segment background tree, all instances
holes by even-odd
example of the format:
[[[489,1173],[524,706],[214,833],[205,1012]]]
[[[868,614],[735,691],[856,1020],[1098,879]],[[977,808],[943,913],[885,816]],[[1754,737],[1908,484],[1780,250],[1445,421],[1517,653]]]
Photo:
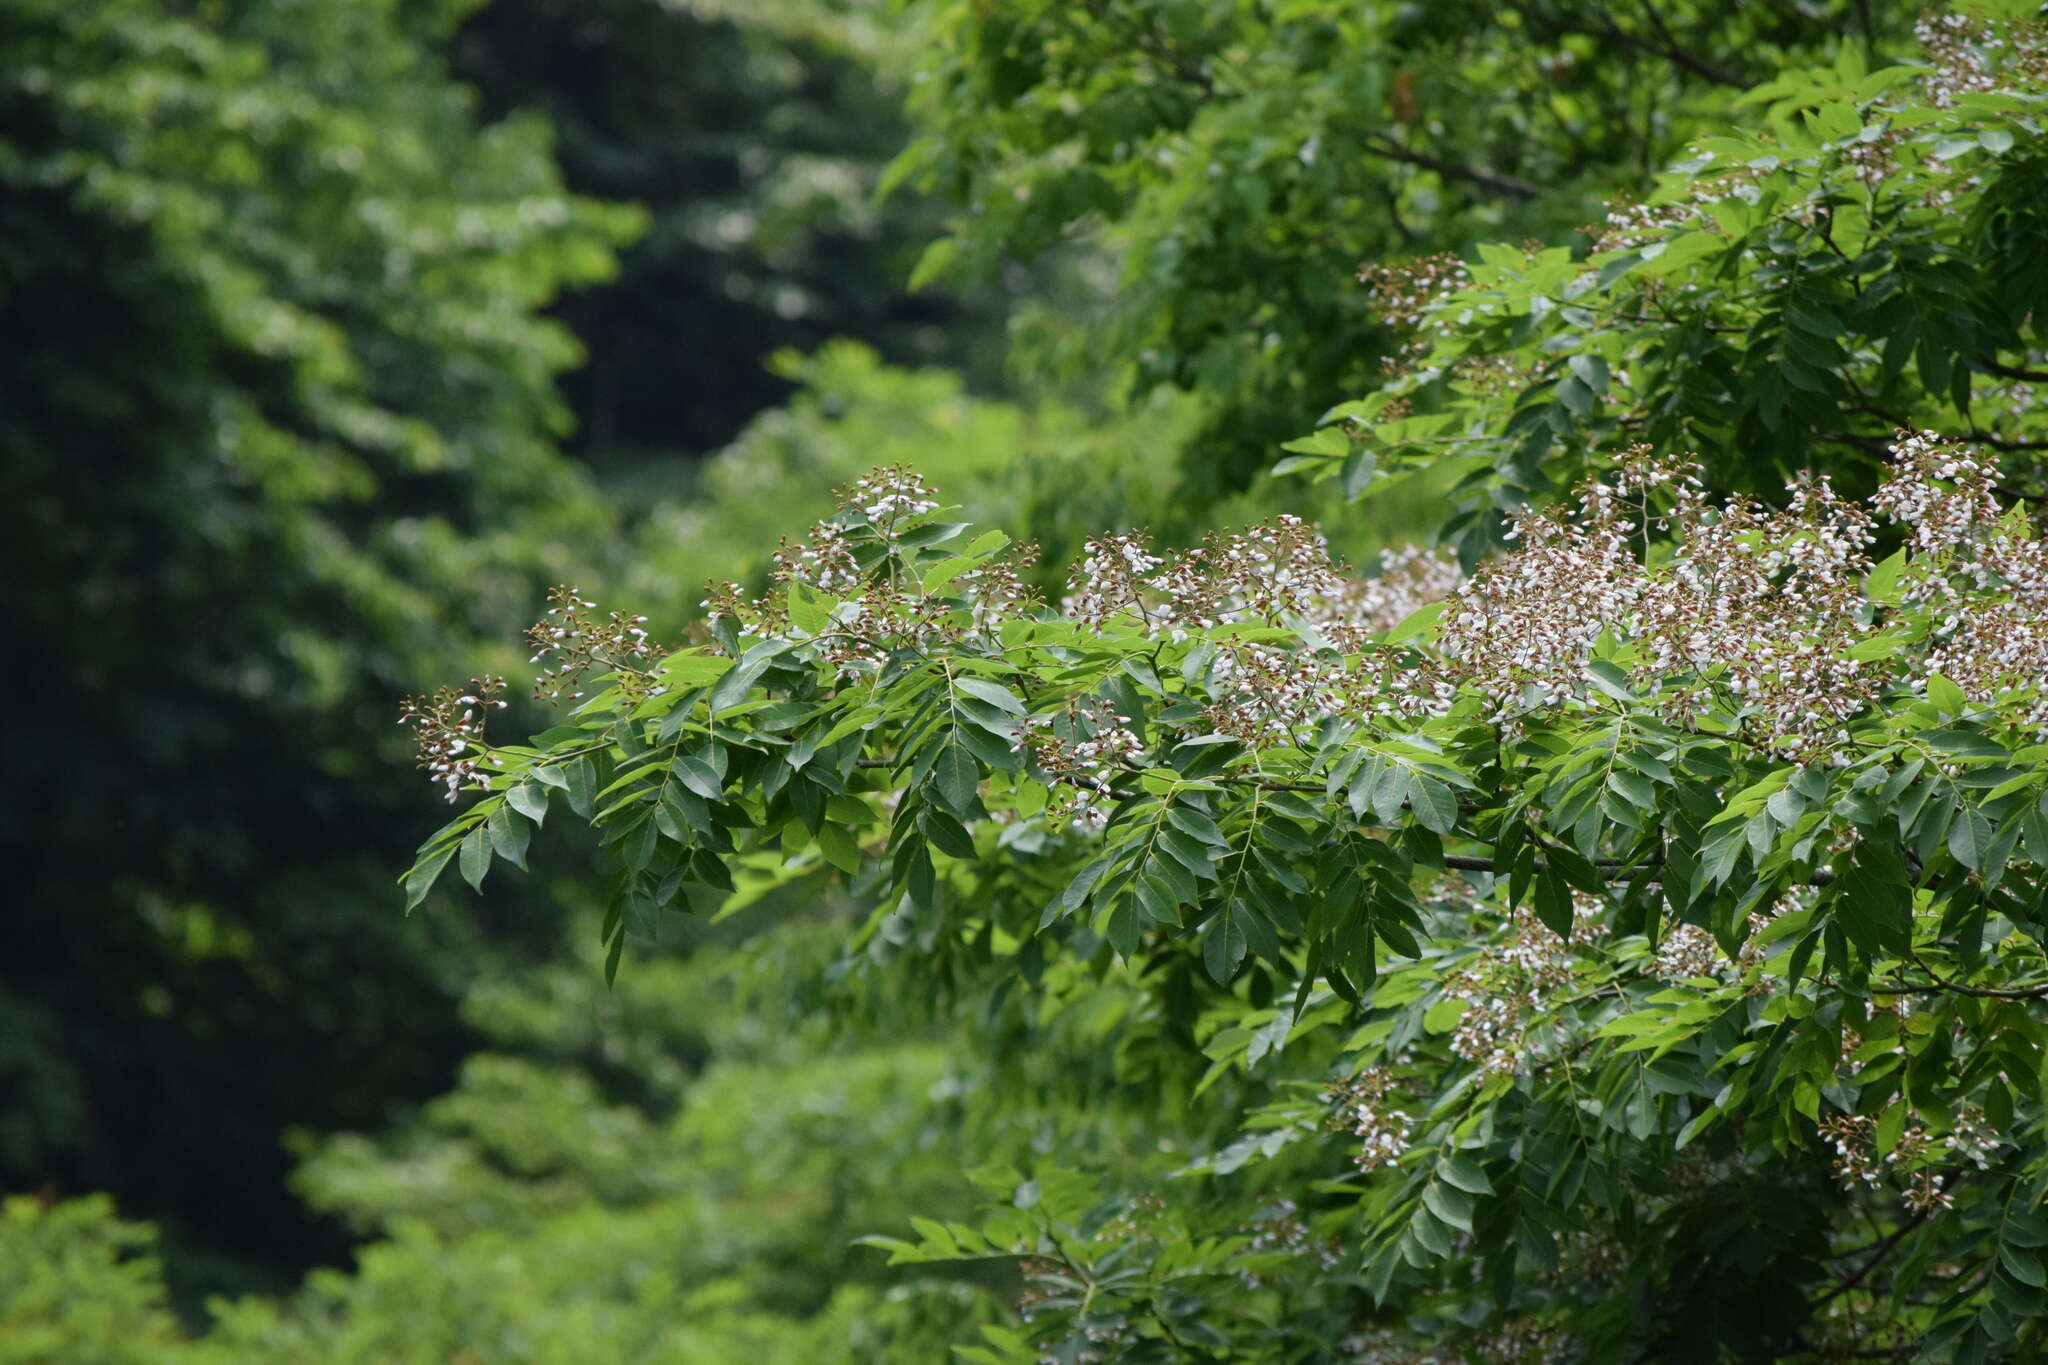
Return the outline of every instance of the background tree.
[[[479,89],[487,118],[517,111],[544,114],[555,129],[562,174],[572,191],[642,206],[650,228],[623,253],[617,279],[565,298],[554,311],[588,347],[587,361],[565,380],[564,392],[579,420],[571,447],[636,495],[687,491],[690,465],[675,455],[700,456],[727,444],[754,415],[787,399],[792,386],[766,362],[779,349],[810,351],[839,336],[863,340],[897,363],[943,362],[963,368],[984,388],[1001,373],[1001,287],[970,304],[934,290],[912,296],[904,283],[918,251],[937,228],[938,207],[909,193],[876,205],[874,191],[882,170],[908,137],[901,101],[916,42],[912,25],[876,6],[809,3],[664,5],[641,0],[495,0],[469,17],[452,44],[453,71]]]
[[[283,1128],[375,1125],[396,1098],[438,1090],[466,1045],[455,995],[502,948],[553,943],[557,926],[535,897],[403,924],[386,913],[387,863],[418,807],[387,790],[381,701],[454,643],[500,636],[536,583],[575,561],[566,544],[603,536],[609,515],[552,443],[568,419],[551,381],[579,355],[573,336],[535,315],[559,287],[602,279],[638,216],[564,194],[540,123],[522,118],[479,131],[473,103],[432,52],[459,12],[448,5],[250,3],[189,10],[126,2],[86,6],[28,0],[0,20],[7,60],[0,81],[0,317],[11,335],[0,424],[10,525],[0,565],[18,587],[1,610],[20,701],[51,721],[23,727],[9,750],[16,786],[4,837],[13,906],[0,961],[7,1113],[0,1123],[0,1171],[13,1188],[102,1189],[245,1267],[303,1265],[309,1245],[332,1255],[284,1192]],[[192,1256],[177,1261],[200,1283],[216,1273]]]
[[[1084,333],[1062,318],[1018,326],[1026,344],[1087,368],[1109,367],[1140,391],[1164,384],[1197,393],[1210,410],[1210,432],[1189,448],[1179,500],[1194,506],[1245,483],[1261,466],[1261,451],[1297,432],[1300,415],[1372,384],[1391,342],[1346,282],[1360,266],[1421,251],[1468,251],[1478,241],[1535,239],[1561,246],[1615,194],[1639,192],[1707,119],[1724,114],[1743,90],[1850,40],[1866,50],[1904,28],[1894,10],[1852,3],[1783,7],[1674,3],[1616,6],[1573,3],[1298,5],[1160,0],[1078,4],[1050,1],[993,8],[964,2],[935,5],[913,103],[921,134],[891,172],[962,205],[919,273],[975,277],[1078,236],[1103,244],[1116,259],[1115,300]]]

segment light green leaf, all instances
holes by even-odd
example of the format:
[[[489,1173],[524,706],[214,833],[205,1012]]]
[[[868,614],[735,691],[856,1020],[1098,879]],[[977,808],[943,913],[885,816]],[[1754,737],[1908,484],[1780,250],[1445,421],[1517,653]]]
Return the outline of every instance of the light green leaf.
[[[479,824],[460,843],[460,872],[473,889],[480,891],[492,861],[491,835],[486,826]]]

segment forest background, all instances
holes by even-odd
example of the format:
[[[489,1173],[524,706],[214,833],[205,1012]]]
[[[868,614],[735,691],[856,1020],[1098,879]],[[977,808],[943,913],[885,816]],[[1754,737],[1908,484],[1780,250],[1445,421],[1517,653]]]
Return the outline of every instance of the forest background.
[[[1153,1141],[1149,1109],[1184,1106],[1186,1132],[1220,1131],[1220,1104],[1116,991],[1061,1021],[1082,1075],[991,1070],[1001,1022],[970,1000],[919,1009],[842,953],[859,895],[803,882],[714,918],[663,917],[610,979],[595,841],[549,827],[545,860],[471,898],[438,889],[409,915],[393,882],[441,811],[420,782],[395,707],[456,671],[521,673],[520,632],[553,582],[636,607],[669,639],[700,614],[707,579],[762,587],[775,549],[869,467],[902,463],[1044,552],[1039,585],[1055,592],[1089,535],[1145,525],[1168,547],[1276,512],[1312,516],[1348,560],[1438,537],[1469,565],[1500,544],[1499,507],[1443,501],[1460,470],[1422,460],[1403,488],[1354,504],[1376,471],[1312,429],[1332,406],[1383,386],[1409,338],[1359,270],[1504,241],[1586,251],[1616,196],[1641,196],[1702,134],[1740,124],[1790,71],[1876,71],[1915,55],[1911,17],[1879,5],[1361,4],[1204,0],[1037,4],[497,0],[430,4],[19,0],[0,21],[0,293],[7,640],[26,721],[11,736],[4,856],[14,892],[0,964],[0,1188],[17,1195],[0,1224],[0,1360],[927,1360],[1017,1316],[1014,1264],[894,1264],[856,1239],[976,1207],[975,1170],[1080,1146],[1107,1160]],[[559,718],[522,698],[508,732]]]

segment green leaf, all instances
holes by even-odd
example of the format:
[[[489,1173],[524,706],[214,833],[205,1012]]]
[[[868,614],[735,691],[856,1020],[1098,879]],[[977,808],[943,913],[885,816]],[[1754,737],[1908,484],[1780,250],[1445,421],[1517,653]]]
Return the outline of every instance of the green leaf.
[[[1421,607],[1410,613],[1382,637],[1382,643],[1389,645],[1400,643],[1422,635],[1433,628],[1449,607],[1449,602],[1436,602]]]
[[[757,681],[774,662],[775,657],[790,648],[790,642],[785,640],[770,640],[749,649],[723,676],[713,688],[707,700],[708,709],[715,714],[745,699]]]
[[[1993,827],[1981,810],[1975,807],[1965,807],[1949,829],[1948,846],[1951,852],[1963,866],[1973,871],[1984,871],[1986,855],[1992,842]]]
[[[1927,698],[1940,710],[1949,715],[1960,715],[1968,709],[1968,699],[1957,684],[1942,675],[1934,674],[1927,680]]]
[[[1470,1194],[1485,1196],[1493,1193],[1493,1186],[1480,1165],[1469,1157],[1461,1153],[1452,1153],[1445,1157],[1437,1166],[1437,1174],[1440,1179]]]
[[[1217,825],[1206,815],[1181,802],[1177,802],[1168,806],[1166,816],[1169,823],[1180,830],[1205,844],[1219,848],[1227,849],[1232,845]]]
[[[491,834],[485,825],[478,825],[460,843],[460,872],[473,889],[480,891],[492,861]]]
[[[406,890],[406,910],[408,914],[422,902],[447,864],[456,855],[458,844],[451,842],[419,859],[403,879]]]
[[[809,635],[816,636],[827,630],[832,622],[833,600],[800,581],[791,581],[787,589],[786,604],[792,624]]]
[[[981,774],[980,769],[965,746],[949,744],[942,749],[933,767],[932,781],[940,803],[962,819],[970,818],[976,805]]]
[[[1336,425],[1321,427],[1307,436],[1284,443],[1281,448],[1292,453],[1317,456],[1335,456],[1348,454],[1350,447],[1350,440],[1344,428]]]
[[[1203,946],[1204,964],[1211,978],[1219,985],[1227,984],[1237,972],[1248,951],[1248,938],[1237,907],[1233,905],[1214,917],[1205,931]]]
[[[1902,954],[1910,949],[1912,932],[1911,890],[1903,860],[1890,845],[1868,840],[1857,847],[1854,860],[1841,876],[1839,893],[1834,900],[1834,919],[1853,942],[1868,955],[1884,950]]]
[[[1555,392],[1559,404],[1576,417],[1584,418],[1590,415],[1593,409],[1595,396],[1592,390],[1575,376],[1567,376],[1558,382]]]
[[[1539,921],[1561,937],[1569,938],[1573,929],[1574,915],[1570,889],[1563,877],[1556,868],[1545,866],[1536,876],[1534,888],[1534,906]]]
[[[1040,928],[1047,927],[1056,920],[1071,914],[1085,904],[1094,887],[1108,870],[1115,860],[1113,855],[1106,855],[1086,865],[1075,875],[1057,898],[1047,906],[1041,917]]]
[[[1426,828],[1440,835],[1449,834],[1455,826],[1458,814],[1458,803],[1450,787],[1436,779],[1418,773],[1410,783],[1408,792],[1409,802],[1419,822]]]
[[[1964,759],[2008,759],[2012,756],[2005,748],[1981,734],[1959,729],[1937,729],[1922,732],[1919,739],[1949,756]],[[1934,689],[1930,683],[1930,696]],[[1962,696],[1957,689],[1956,696]]]
[[[858,842],[844,826],[828,821],[817,828],[816,837],[822,855],[829,864],[850,876],[859,873],[862,864]]]
[[[1370,486],[1378,468],[1376,456],[1369,450],[1358,450],[1353,452],[1344,460],[1339,477],[1339,489],[1347,499],[1355,500],[1364,494]]]
[[[924,573],[921,583],[921,591],[927,595],[936,594],[961,574],[976,567],[979,561],[972,557],[963,555],[951,557],[935,564]]]
[[[497,855],[523,871],[527,870],[525,858],[530,832],[529,826],[522,820],[516,818],[509,809],[500,806],[488,819],[491,844]]]
[[[1903,547],[1873,567],[1865,580],[1865,594],[1872,602],[1891,603],[1898,601],[1898,584],[1907,559],[1907,551]]]
[[[1627,673],[1609,660],[1595,659],[1587,664],[1585,673],[1596,689],[1611,698],[1624,704],[1632,705],[1636,699],[1630,687]]]
[[[996,682],[970,676],[960,676],[952,681],[958,690],[1018,717],[1026,716],[1026,709],[1021,700],[1007,688]]]
[[[597,790],[596,767],[588,756],[575,758],[566,769],[569,803],[572,811],[587,821],[593,814]]]
[[[506,796],[506,804],[538,826],[543,823],[548,807],[548,789],[534,782],[523,782],[510,789]]]
[[[1617,769],[1609,774],[1607,781],[1608,786],[1632,804],[1647,811],[1654,811],[1657,807],[1654,785],[1646,778],[1636,773]]]
[[[2004,1268],[2017,1280],[2031,1288],[2037,1289],[2048,1288],[2048,1270],[2044,1270],[2043,1262],[2032,1252],[2007,1242],[2000,1246],[1999,1259]]]
[[[675,760],[671,771],[684,788],[707,800],[718,801],[724,798],[724,784],[722,778],[707,759],[695,755],[683,755]]]

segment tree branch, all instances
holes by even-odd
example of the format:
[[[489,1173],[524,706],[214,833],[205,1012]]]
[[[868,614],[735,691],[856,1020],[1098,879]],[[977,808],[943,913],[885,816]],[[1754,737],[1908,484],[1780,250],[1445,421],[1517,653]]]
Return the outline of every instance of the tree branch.
[[[1408,147],[1381,134],[1368,134],[1365,139],[1367,150],[1383,157],[1427,169],[1447,178],[1479,186],[1505,196],[1520,198],[1536,198],[1545,192],[1542,186],[1519,177],[1450,162]]]
[[[1973,362],[1976,368],[1990,374],[2031,383],[2048,382],[2048,372],[2004,365],[1988,355],[1978,355]]]

